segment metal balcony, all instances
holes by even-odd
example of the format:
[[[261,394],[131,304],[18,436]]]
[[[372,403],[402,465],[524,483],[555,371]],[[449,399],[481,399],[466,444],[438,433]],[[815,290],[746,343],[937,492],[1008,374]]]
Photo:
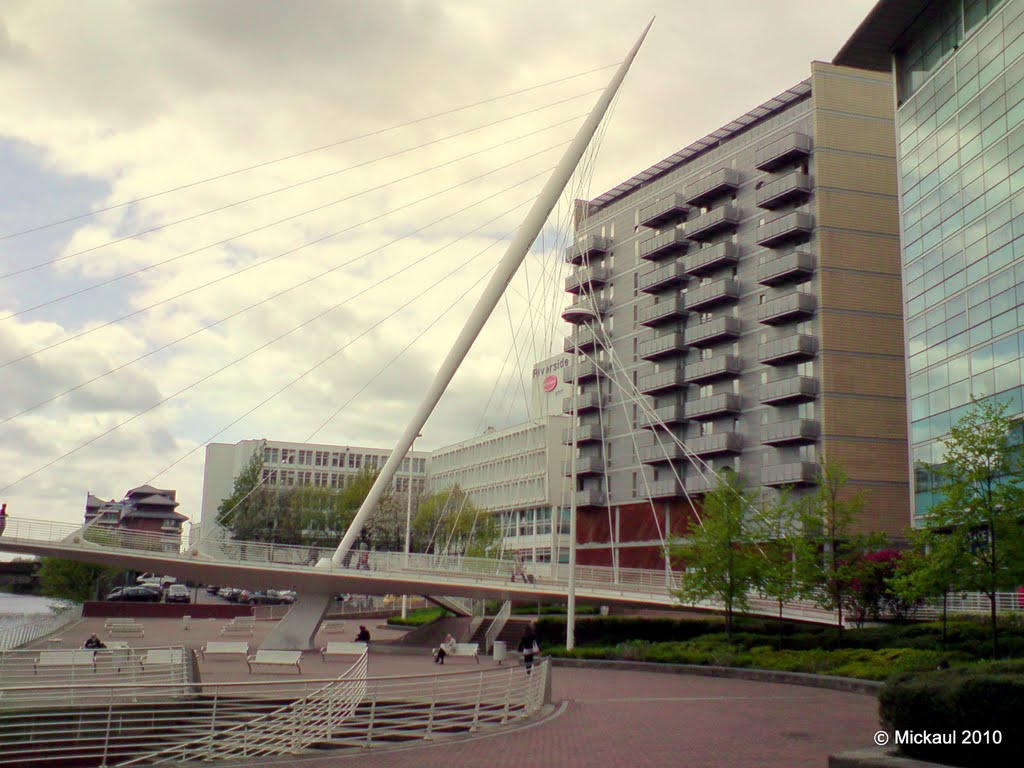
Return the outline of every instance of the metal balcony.
[[[738,227],[740,220],[740,211],[734,206],[727,204],[713,209],[689,222],[686,229],[686,237],[691,240],[703,240],[708,239],[721,231],[734,230]]]
[[[742,368],[742,362],[740,356],[727,354],[725,355],[718,355],[710,358],[686,365],[685,370],[687,383],[705,383],[726,377],[739,376]]]
[[[576,332],[575,337],[566,337],[563,347],[565,352],[587,352],[591,351],[598,345],[604,346],[603,340],[599,338],[592,327],[580,327]]]
[[[677,368],[646,375],[639,378],[637,387],[642,394],[655,395],[680,389],[686,386],[686,381],[683,370]]]
[[[802,376],[795,376],[762,385],[760,397],[760,402],[764,404],[775,404],[789,402],[805,401],[814,399],[818,393],[818,380],[812,377]]]
[[[686,411],[690,418],[695,420],[711,418],[728,413],[737,413],[741,411],[742,401],[740,395],[735,393],[722,393],[686,402]]]
[[[603,375],[601,371],[593,360],[581,360],[576,364],[577,370],[575,374],[573,372],[573,364],[563,370],[562,378],[564,382],[569,383],[577,382],[581,383],[592,379],[596,379],[598,376]]]
[[[675,222],[685,219],[690,211],[682,194],[677,193],[673,193],[640,210],[640,225],[651,228],[658,228],[670,222]]]
[[[685,496],[680,482],[674,477],[661,480],[644,483],[639,483],[638,492],[639,498],[654,500],[659,499],[667,499],[682,498]]]
[[[755,167],[764,171],[770,171],[809,155],[811,151],[811,137],[801,133],[795,132],[757,149],[755,153]]]
[[[578,240],[573,245],[566,249],[564,258],[565,262],[576,265],[580,265],[594,256],[606,253],[609,247],[610,242],[608,238],[598,235],[589,235]]]
[[[603,426],[599,423],[592,424],[581,424],[576,427],[576,444],[580,444],[603,441]],[[573,432],[572,428],[562,430],[562,445],[573,445]]]
[[[604,492],[596,489],[584,489],[576,492],[576,503],[577,509],[582,509],[606,506],[606,498]]]
[[[686,328],[684,337],[687,344],[691,346],[703,346],[727,338],[736,338],[740,336],[741,323],[739,318],[731,316],[722,316],[703,323],[691,326]]]
[[[654,294],[685,283],[689,279],[684,265],[678,262],[674,262],[639,277],[638,286],[640,290],[646,293]]]
[[[685,297],[688,308],[693,311],[705,309],[719,304],[738,300],[740,295],[740,289],[738,281],[730,278],[726,278],[711,282],[700,287],[687,291]]]
[[[683,333],[675,332],[640,343],[638,349],[639,357],[644,360],[653,361],[684,354],[688,350]]]
[[[691,275],[698,276],[713,272],[723,267],[733,266],[738,263],[740,252],[739,246],[730,242],[722,242],[693,252],[688,255],[685,260],[686,271]]]
[[[683,231],[677,229],[656,235],[640,242],[639,251],[640,258],[651,261],[659,261],[684,252],[688,249],[689,243]]]
[[[640,463],[647,464],[658,464],[669,463],[673,461],[685,460],[688,457],[684,447],[674,442],[664,441],[662,443],[638,448],[638,456]]]
[[[766,247],[777,247],[790,241],[805,240],[809,238],[813,229],[813,217],[808,213],[801,211],[794,211],[764,224],[758,227],[756,233],[756,242],[760,245]]]
[[[817,483],[818,475],[818,469],[817,464],[810,462],[793,462],[762,467],[762,485],[769,486],[806,485],[812,485]]]
[[[582,413],[602,409],[606,404],[606,399],[603,393],[593,391],[576,395],[576,412]],[[563,399],[563,413],[570,414],[573,412],[574,404],[573,402],[574,398],[570,396]]]
[[[818,350],[818,341],[816,337],[806,334],[793,334],[788,336],[764,343],[759,346],[758,361],[763,364],[772,365],[781,365],[813,358]]]
[[[815,266],[815,259],[813,254],[805,251],[793,251],[779,256],[769,253],[761,257],[758,268],[758,283],[765,285],[776,285],[791,281],[803,281],[813,274]]]
[[[705,494],[711,491],[714,487],[717,480],[716,476],[708,469],[703,470],[704,476],[697,474],[694,468],[694,474],[685,476],[684,482],[687,492],[691,495]]]
[[[796,292],[770,300],[758,306],[758,322],[762,324],[771,325],[779,324],[801,319],[814,314],[817,306],[816,296],[809,293]]]
[[[737,453],[742,451],[743,441],[743,435],[737,432],[729,431],[701,436],[687,441],[687,446],[692,454],[699,456],[705,456],[730,453]]]
[[[565,290],[570,293],[579,294],[586,287],[605,284],[610,278],[610,270],[602,266],[591,266],[579,270],[565,278]]]
[[[569,323],[578,324],[594,321],[605,314],[610,306],[607,298],[588,296],[584,295],[564,310],[561,314],[562,319]]]
[[[663,426],[681,424],[687,422],[686,407],[681,404],[675,404],[655,409],[651,412],[641,412],[637,417],[636,425],[638,429],[657,429]]]
[[[762,434],[761,443],[769,445],[794,444],[814,442],[818,439],[820,432],[820,425],[818,421],[806,419],[792,419],[765,424],[762,428]]]
[[[756,205],[763,209],[773,210],[793,202],[806,199],[812,192],[810,177],[802,172],[792,172],[763,185],[756,193]]]
[[[702,206],[725,194],[731,194],[740,186],[740,173],[732,168],[723,168],[689,184],[686,189],[685,196],[686,202],[693,206]]]
[[[563,462],[563,474],[566,476],[571,476],[573,471],[573,465],[575,462],[575,472],[577,476],[595,475],[604,474],[605,470],[605,461],[603,456],[598,455],[594,456],[576,457],[574,463],[572,459]]]
[[[638,322],[642,325],[649,327],[654,327],[671,322],[675,322],[689,314],[684,297],[679,295],[668,300],[664,300],[641,309],[638,314]]]

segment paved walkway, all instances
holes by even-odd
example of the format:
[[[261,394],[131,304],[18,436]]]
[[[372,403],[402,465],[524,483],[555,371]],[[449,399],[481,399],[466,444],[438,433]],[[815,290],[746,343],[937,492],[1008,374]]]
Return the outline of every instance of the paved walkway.
[[[396,748],[380,747],[366,751],[321,753],[308,757],[261,758],[257,761],[232,761],[231,766],[258,768],[294,766],[298,768],[421,768],[430,764],[461,768],[515,768],[547,766],[657,768],[668,766],[740,768],[824,768],[829,753],[872,746],[877,724],[877,701],[871,696],[805,687],[651,672],[558,668],[553,670],[554,710],[537,721],[501,731],[449,742],[421,743]],[[220,622],[193,622],[189,632],[182,631],[180,620],[142,620],[147,627],[145,641],[134,640],[131,645],[180,644],[194,646],[219,637]],[[389,653],[370,654],[370,675],[415,674],[439,671],[426,652]],[[242,661],[203,662],[201,670],[204,679],[262,679],[255,675],[250,678]],[[312,678],[337,673],[343,664],[323,664],[317,654],[306,654],[303,672]],[[67,647],[74,647],[103,621],[95,618],[63,633]],[[369,626],[376,640],[396,636],[401,630],[381,629],[379,619]],[[449,671],[464,671],[472,659],[454,659]],[[360,622],[354,619],[343,639],[351,639]],[[257,622],[257,640],[269,628],[266,622]]]

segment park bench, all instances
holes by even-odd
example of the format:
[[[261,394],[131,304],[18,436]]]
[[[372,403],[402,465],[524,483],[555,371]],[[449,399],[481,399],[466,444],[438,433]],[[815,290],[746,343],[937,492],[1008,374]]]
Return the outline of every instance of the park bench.
[[[183,649],[179,648],[173,648],[169,649],[157,649],[148,651],[140,658],[140,665],[144,668],[148,666],[161,665],[181,665],[183,662]]]
[[[455,653],[450,655],[459,656],[471,656],[479,663],[479,643],[456,643]]]
[[[322,625],[322,631],[326,634],[338,634],[346,632],[346,622],[342,621],[325,621]]]
[[[91,667],[95,673],[95,656],[93,649],[78,649],[74,650],[41,650],[34,666],[33,672],[36,673],[40,667]]]
[[[105,627],[111,637],[118,636],[129,636],[144,637],[144,627],[133,620],[108,620]]]
[[[360,642],[329,641],[327,646],[321,649],[321,654],[324,660],[327,661],[327,656],[340,655],[361,655],[368,651],[368,643]]]
[[[258,650],[254,656],[248,656],[246,660],[251,674],[253,665],[280,666],[294,666],[301,675],[301,669],[300,665],[301,657],[301,651],[267,650]]]
[[[233,621],[223,626],[220,633],[223,636],[247,636],[251,637],[253,633],[253,624],[249,622],[237,623]]]
[[[247,658],[249,653],[249,646],[248,642],[238,641],[208,641],[199,652],[204,659],[208,655],[241,655],[243,658]]]
[[[97,667],[106,664],[114,668],[119,672],[123,668],[129,666],[133,652],[126,641],[115,641],[111,640],[106,643],[106,647],[102,649],[94,649],[96,663]]]

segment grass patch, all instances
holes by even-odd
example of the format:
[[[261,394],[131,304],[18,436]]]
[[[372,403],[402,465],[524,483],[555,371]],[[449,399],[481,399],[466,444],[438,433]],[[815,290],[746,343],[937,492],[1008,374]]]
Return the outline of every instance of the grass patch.
[[[393,616],[388,619],[388,624],[407,627],[417,627],[425,625],[444,617],[454,615],[445,609],[438,607],[434,607],[407,611],[407,616],[404,620],[399,616]]]

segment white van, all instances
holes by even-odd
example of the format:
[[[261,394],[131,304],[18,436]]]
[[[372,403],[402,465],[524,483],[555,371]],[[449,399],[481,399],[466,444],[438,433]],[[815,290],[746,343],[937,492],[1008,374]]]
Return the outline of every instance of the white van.
[[[171,584],[176,583],[176,578],[172,576],[162,575],[151,572],[141,574],[137,579],[137,584],[148,586],[154,586],[162,589]]]

